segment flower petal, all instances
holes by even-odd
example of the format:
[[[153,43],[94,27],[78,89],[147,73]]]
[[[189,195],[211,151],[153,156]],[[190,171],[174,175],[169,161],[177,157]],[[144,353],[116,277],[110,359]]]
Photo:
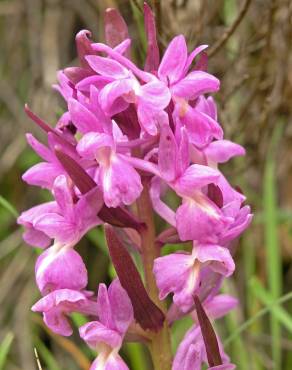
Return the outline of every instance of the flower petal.
[[[56,202],[57,200],[58,206],[59,206],[63,216],[68,217],[70,217],[73,212],[73,196],[72,189],[70,189],[67,181],[67,177],[64,175],[60,175],[54,180],[53,192]]]
[[[171,97],[169,90],[163,82],[157,81],[153,81],[141,86],[139,93],[139,105],[143,104],[145,110],[145,106],[150,110],[158,112],[166,108],[170,101]]]
[[[219,171],[207,166],[196,164],[192,164],[194,165],[189,166],[182,176],[178,178],[173,186],[179,195],[184,196],[193,196],[193,194],[197,193],[197,190],[209,184],[218,182],[221,175],[220,175]]]
[[[90,132],[86,134],[80,139],[80,140],[77,145],[77,152],[83,157],[89,159],[94,159],[96,158],[96,154],[98,149],[104,147],[108,147],[112,148],[113,144],[113,142],[112,138],[108,135],[101,133],[94,132]]]
[[[61,243],[69,243],[75,240],[76,236],[75,225],[65,220],[64,217],[56,213],[47,213],[37,218],[34,222],[33,226],[38,230],[42,231],[51,238],[55,239]]]
[[[219,273],[225,276],[231,276],[235,269],[235,265],[230,253],[228,249],[217,245],[207,244],[204,245],[200,244],[197,248],[196,254],[199,261],[202,263],[210,262],[210,268]]]
[[[134,316],[133,315],[133,308],[129,297],[126,291],[122,287],[118,279],[115,279],[111,284],[108,290],[108,293],[111,306],[112,314],[115,324],[116,329],[118,330],[121,335],[125,334],[130,324],[133,320]]]
[[[122,358],[115,352],[113,351],[106,356],[104,353],[99,354],[97,358],[95,359],[90,368],[90,370],[129,370],[128,366],[126,364]]]
[[[223,131],[219,123],[212,118],[207,114],[201,111],[196,108],[193,108],[184,101],[178,101],[175,108],[174,115],[180,123],[186,127],[188,134],[189,141],[197,147],[200,148],[204,148],[212,142],[213,138],[222,139],[223,135]]]
[[[204,152],[207,157],[209,162],[210,161],[216,163],[223,163],[229,161],[232,157],[237,156],[241,156],[245,155],[245,149],[241,146],[228,140],[216,140],[218,141],[214,141],[207,146]]]
[[[43,315],[44,321],[48,328],[54,332],[55,333],[64,336],[70,336],[74,333],[69,322],[67,318],[61,311],[56,308],[44,313]]]
[[[52,152],[44,145],[37,140],[33,135],[28,133],[27,135],[26,133],[26,138],[28,143],[37,154],[44,160],[48,162],[50,162],[53,160],[54,156]]]
[[[176,133],[176,137],[180,136],[179,137],[179,141],[177,157],[177,161],[176,165],[177,169],[177,175],[180,176],[183,174],[188,167],[190,162],[189,143],[189,141],[187,131],[185,127],[181,127],[179,130],[179,135],[177,129]]]
[[[187,331],[182,341],[179,345],[174,359],[173,366],[172,370],[201,370],[202,366],[202,349],[204,345],[202,339],[200,335],[200,329],[197,327],[193,327]]]
[[[33,312],[42,312],[44,316],[44,320],[47,326],[55,333],[65,336],[70,336],[73,332],[69,323],[65,315],[66,314],[74,311],[78,312],[81,307],[87,300],[86,296],[80,292],[74,290],[66,289],[61,289],[52,292],[48,294],[42,298],[35,304],[31,308]]]
[[[77,100],[73,99],[69,99],[68,104],[68,108],[71,118],[72,121],[81,133],[86,133],[92,131],[102,132],[103,130],[102,124],[98,121],[94,114],[90,111],[83,105],[78,102]]]
[[[102,343],[106,343],[108,345],[113,348],[119,348],[121,345],[122,339],[120,335],[115,331],[108,328],[99,322],[97,321],[92,321],[80,327],[79,332],[81,337],[92,349],[96,349],[97,345]]]
[[[107,77],[111,77],[116,79],[120,79],[127,78],[129,75],[129,71],[119,63],[115,60],[103,57],[92,55],[90,55],[85,57],[91,68],[96,72],[103,76]]]
[[[115,323],[113,318],[112,311],[111,303],[109,299],[108,291],[106,286],[104,283],[100,283],[98,288],[97,305],[97,311],[99,319],[99,320],[104,326],[113,330],[115,330]]]
[[[207,299],[203,304],[204,307],[207,313],[210,318],[215,319],[220,318],[224,316],[230,311],[238,305],[238,300],[235,298],[226,294],[220,294],[213,297],[211,299]]]
[[[196,201],[189,198],[183,202],[183,204],[177,209],[176,216],[177,227],[178,233],[182,241],[191,240],[195,240],[199,242],[207,242],[216,243],[218,240],[218,234],[226,230],[231,221],[223,216],[223,215],[219,208],[205,196],[202,193],[196,200]]]
[[[17,223],[25,226],[26,227],[32,227],[33,225],[34,220],[40,216],[46,213],[58,212],[59,210],[58,204],[56,202],[52,201],[53,202],[49,202],[38,205],[29,209],[28,210],[21,213],[17,220]]]
[[[104,198],[105,204],[109,207],[118,207],[122,202],[126,205],[130,205],[139,197],[141,192],[143,188],[141,182],[140,176],[136,170],[132,166],[115,155],[111,157],[111,161],[109,167],[102,166],[99,173],[100,179],[103,189]]]
[[[184,73],[188,73],[187,72],[189,68],[193,62],[193,61],[197,56],[198,55],[208,47],[208,45],[200,45],[191,52],[187,59],[186,64],[184,69]]]
[[[99,90],[106,86],[109,83],[113,81],[113,78],[97,75],[91,75],[93,76],[89,76],[79,81],[76,85],[76,89],[85,92],[89,92],[91,86],[94,86]]]
[[[160,137],[158,155],[158,166],[162,177],[167,181],[173,181],[176,177],[176,170],[175,166],[176,164],[177,150],[178,150],[175,138],[172,131],[168,125],[162,125],[160,132]]]
[[[32,229],[27,229],[23,234],[23,240],[28,244],[34,247],[44,248],[48,247],[51,243],[51,238],[50,238],[44,233],[35,229],[31,228]]]
[[[63,172],[61,168],[61,167],[54,163],[40,162],[29,169],[22,175],[22,179],[27,183],[31,185],[39,186],[43,188],[49,189],[51,190],[56,177]]]
[[[177,97],[181,97],[188,100],[194,100],[200,95],[204,94],[218,91],[220,86],[220,81],[215,77],[208,73],[201,71],[194,71],[189,73],[185,78],[181,80],[176,84],[171,87],[172,94]]]
[[[154,262],[153,271],[156,278],[157,285],[159,289],[159,297],[162,301],[169,293],[178,292],[183,288],[187,281],[194,263],[193,257],[189,254],[181,252],[176,252],[178,253],[173,253],[166,256],[156,258]]]
[[[150,195],[152,203],[153,208],[157,214],[165,220],[171,225],[175,227],[176,225],[175,216],[175,212],[162,201],[160,197],[161,193],[161,182],[160,178],[154,176],[151,182]]]
[[[133,89],[133,83],[129,78],[125,79],[114,81],[106,85],[101,91],[99,97],[99,102],[103,110],[110,116],[112,116],[123,111],[128,107],[129,103],[124,99],[123,95],[130,94]]]
[[[87,271],[84,262],[78,253],[72,249],[62,249],[57,252],[53,246],[44,252],[38,257],[35,268],[36,280],[38,287],[43,295],[55,290],[64,289],[80,290],[86,287],[87,283]]]
[[[158,69],[158,75],[160,79],[167,83],[168,81],[172,84],[179,80],[182,76],[185,66],[187,59],[187,47],[185,39],[183,35],[179,35],[174,38],[170,43],[167,48],[163,56],[162,60]]]

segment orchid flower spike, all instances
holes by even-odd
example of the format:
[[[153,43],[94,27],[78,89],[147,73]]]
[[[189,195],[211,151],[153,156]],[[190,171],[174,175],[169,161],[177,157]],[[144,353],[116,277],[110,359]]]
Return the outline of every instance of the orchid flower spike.
[[[36,283],[42,296],[31,310],[42,313],[47,328],[60,335],[69,336],[73,333],[69,316],[75,312],[82,313],[87,323],[79,328],[80,337],[98,354],[91,366],[91,370],[125,370],[129,367],[119,353],[125,341],[137,340],[148,344],[155,368],[179,370],[198,370],[205,366],[215,370],[234,370],[220,340],[212,327],[212,321],[226,314],[237,302],[234,298],[220,294],[222,282],[233,274],[236,268],[234,253],[237,239],[251,222],[252,214],[244,195],[230,184],[221,171],[221,166],[233,158],[245,154],[244,147],[225,139],[213,95],[220,90],[220,79],[207,72],[207,45],[200,45],[190,52],[183,34],[175,36],[162,54],[158,42],[155,16],[148,4],[143,5],[147,46],[144,68],[135,64],[131,57],[132,42],[126,22],[116,9],[107,9],[105,15],[105,42],[95,42],[90,31],[81,29],[76,36],[76,46],[79,64],[57,72],[57,84],[52,87],[63,97],[65,109],[53,128],[26,105],[25,110],[30,119],[41,129],[45,137],[39,141],[31,134],[27,134],[27,142],[42,160],[26,171],[22,178],[28,184],[45,189],[49,196],[49,201],[22,212],[17,221],[24,229],[23,237],[27,244],[44,249],[36,260],[35,271]],[[91,266],[86,266],[84,247],[91,247],[90,239],[81,241],[93,228],[104,226],[109,258],[117,276],[108,287],[99,281],[97,297],[87,289],[88,282],[92,285]],[[179,345],[174,358],[171,353],[170,325],[188,314],[194,323]],[[175,252],[167,252],[164,246],[168,243],[178,244]]]

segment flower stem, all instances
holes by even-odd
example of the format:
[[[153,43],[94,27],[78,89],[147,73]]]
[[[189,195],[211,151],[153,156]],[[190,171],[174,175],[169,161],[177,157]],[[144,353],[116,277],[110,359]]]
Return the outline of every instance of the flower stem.
[[[149,295],[155,304],[164,312],[166,311],[165,302],[159,300],[158,294],[158,290],[153,272],[153,263],[155,258],[159,257],[160,252],[155,243],[155,238],[156,238],[154,221],[153,216],[153,210],[149,194],[149,179],[143,179],[143,191],[140,197],[137,201],[137,206],[139,219],[146,224],[147,228],[141,232],[142,256],[145,276],[146,286]],[[149,347],[151,354],[155,370],[170,370],[172,361],[170,334],[167,322],[165,320],[163,327],[156,333],[154,333]]]

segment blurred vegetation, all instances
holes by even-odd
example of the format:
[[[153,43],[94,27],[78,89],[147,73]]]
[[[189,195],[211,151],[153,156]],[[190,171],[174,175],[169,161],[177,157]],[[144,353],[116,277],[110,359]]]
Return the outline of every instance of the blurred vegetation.
[[[216,97],[219,107],[219,116],[227,137],[242,144],[247,150],[247,156],[222,167],[223,171],[234,186],[239,186],[246,195],[255,215],[253,224],[238,243],[236,258],[237,272],[224,286],[224,290],[237,296],[241,302],[239,308],[216,325],[225,340],[226,350],[240,369],[261,370],[265,369],[292,370],[292,190],[292,109],[292,2],[287,0],[156,0],[153,5],[157,15],[161,49],[176,34],[183,33],[187,38],[190,49],[199,44],[209,44],[209,71],[221,79],[222,87]],[[103,13],[106,7],[118,7],[127,21],[134,44],[133,57],[138,62],[143,59],[145,47],[141,1],[102,0],[0,0],[0,33],[1,37],[0,70],[0,285],[0,370],[37,369],[36,349],[42,368],[50,370],[87,369],[94,355],[81,341],[76,332],[72,341],[53,334],[45,328],[40,317],[30,312],[30,307],[39,297],[34,280],[34,262],[37,254],[22,242],[20,229],[15,223],[15,214],[48,198],[47,192],[22,184],[21,174],[38,159],[25,143],[25,132],[32,132],[41,138],[41,134],[23,114],[23,105],[27,101],[32,109],[50,123],[54,123],[64,107],[62,101],[50,87],[56,80],[56,70],[75,63],[74,35],[81,28],[91,29],[94,39],[103,40]],[[104,243],[102,232],[94,230],[78,247],[90,271],[89,288],[95,290],[99,281],[109,281],[113,273]],[[139,344],[127,344],[122,352],[133,370],[150,369],[149,356]],[[185,331],[191,324],[190,320],[183,320],[174,326],[173,348],[177,346]],[[72,318],[76,327],[83,322],[83,318],[77,315]]]

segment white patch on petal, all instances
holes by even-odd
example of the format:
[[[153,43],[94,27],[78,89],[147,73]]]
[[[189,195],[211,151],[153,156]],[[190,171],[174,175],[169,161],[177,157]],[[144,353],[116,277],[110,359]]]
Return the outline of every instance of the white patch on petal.
[[[198,282],[198,278],[200,271],[201,263],[197,260],[195,260],[192,267],[190,274],[186,283],[186,288],[187,292],[192,293]]]
[[[215,208],[212,207],[206,200],[202,192],[196,192],[194,195],[192,200],[195,202],[196,206],[200,207],[201,209],[211,217],[212,217],[218,220],[220,219],[220,213],[219,215]]]
[[[60,244],[56,243],[51,248],[50,252],[41,262],[36,272],[36,279],[37,281],[42,278],[48,268],[53,261],[57,258],[59,253],[62,253],[61,248],[62,250],[62,246]]]

